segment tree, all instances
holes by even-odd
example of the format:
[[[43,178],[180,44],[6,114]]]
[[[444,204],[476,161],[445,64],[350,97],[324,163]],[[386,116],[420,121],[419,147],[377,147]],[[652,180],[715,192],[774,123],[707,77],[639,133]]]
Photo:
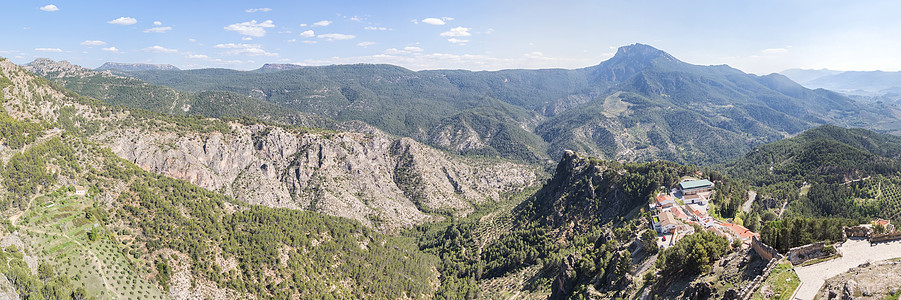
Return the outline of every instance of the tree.
[[[659,247],[657,243],[657,233],[653,230],[645,230],[641,238],[641,243],[648,252],[653,254],[659,252]]]
[[[45,283],[54,276],[54,272],[52,268],[53,267],[48,264],[49,263],[43,262],[38,266],[38,274],[40,279]]]

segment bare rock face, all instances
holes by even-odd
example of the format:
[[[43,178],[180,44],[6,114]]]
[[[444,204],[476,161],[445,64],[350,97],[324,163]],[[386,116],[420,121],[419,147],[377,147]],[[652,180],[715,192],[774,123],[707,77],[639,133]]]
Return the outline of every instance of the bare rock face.
[[[248,203],[276,207],[304,209],[355,219],[366,225],[388,231],[401,227],[409,227],[430,220],[429,212],[450,210],[464,214],[471,211],[473,204],[499,199],[504,192],[514,191],[536,181],[535,170],[523,165],[506,162],[487,162],[458,157],[433,149],[408,138],[393,138],[370,127],[369,134],[349,132],[331,133],[292,132],[288,129],[265,125],[246,125],[231,123],[231,133],[185,134],[144,132],[138,129],[125,129],[109,132],[98,138],[119,156],[133,162],[146,170],[185,180],[211,190],[219,191]]]

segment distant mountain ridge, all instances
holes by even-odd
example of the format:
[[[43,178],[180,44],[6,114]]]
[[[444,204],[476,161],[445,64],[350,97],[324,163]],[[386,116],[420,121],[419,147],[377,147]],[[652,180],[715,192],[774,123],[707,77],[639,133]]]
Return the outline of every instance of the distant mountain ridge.
[[[901,71],[894,72],[878,71],[839,71],[823,69],[819,70],[790,69],[780,72],[783,74],[803,85],[809,88],[822,88],[853,95],[874,96],[888,94],[896,94],[901,93]]]
[[[158,64],[136,63],[127,63],[107,62],[95,70],[108,70],[131,71],[165,70],[174,70],[176,71],[180,69],[170,64]]]
[[[266,63],[260,68],[253,71],[260,72],[274,72],[299,69],[306,68],[306,66],[299,65],[293,64],[270,64]]]

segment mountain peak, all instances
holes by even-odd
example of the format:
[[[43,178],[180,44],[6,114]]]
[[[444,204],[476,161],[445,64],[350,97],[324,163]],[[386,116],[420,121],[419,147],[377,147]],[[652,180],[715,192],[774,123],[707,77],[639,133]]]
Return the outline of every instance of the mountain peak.
[[[606,61],[595,67],[595,76],[602,81],[620,82],[653,65],[660,62],[671,62],[682,63],[678,59],[663,51],[648,45],[636,43],[631,45],[620,47],[614,57]]]
[[[649,61],[661,57],[673,61],[678,61],[676,58],[666,52],[645,44],[636,43],[634,44],[620,47],[617,52],[611,60],[645,61]]]

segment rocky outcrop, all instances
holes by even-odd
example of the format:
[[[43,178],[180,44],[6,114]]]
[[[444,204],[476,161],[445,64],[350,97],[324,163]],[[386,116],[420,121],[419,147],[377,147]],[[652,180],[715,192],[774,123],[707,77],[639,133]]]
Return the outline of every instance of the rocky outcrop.
[[[117,155],[138,165],[147,170],[187,181],[212,190],[219,191],[248,203],[277,207],[304,209],[355,219],[366,225],[390,231],[399,227],[408,227],[431,220],[430,212],[449,211],[465,214],[472,210],[474,204],[500,199],[505,192],[514,191],[536,181],[535,170],[523,165],[506,162],[488,162],[453,156],[406,138],[393,138],[370,127],[370,134],[349,132],[327,133],[305,132],[283,127],[232,123],[230,133],[191,134],[155,133],[132,128],[111,131],[99,136],[97,140],[109,146]]]
[[[551,287],[552,293],[549,299],[566,299],[567,295],[570,295],[575,285],[576,273],[575,266],[581,257],[577,252],[562,259],[562,263],[559,271]]]
[[[50,78],[77,77],[86,77],[101,74],[109,76],[113,76],[109,71],[103,72],[94,71],[77,65],[74,65],[67,61],[56,61],[46,58],[38,58],[22,68],[39,75]]]
[[[595,222],[603,223],[615,217],[624,215],[638,205],[643,205],[646,199],[631,199],[625,194],[621,185],[627,170],[582,157],[572,151],[566,150],[555,171],[554,176],[542,189],[537,192],[532,200],[537,211],[537,215],[549,226],[560,228],[564,227],[571,228],[577,232],[588,230]]]
[[[870,263],[866,263],[851,269],[846,272],[826,280],[818,294],[816,299],[892,299],[891,297],[901,291],[901,262],[897,261],[890,260]]]

